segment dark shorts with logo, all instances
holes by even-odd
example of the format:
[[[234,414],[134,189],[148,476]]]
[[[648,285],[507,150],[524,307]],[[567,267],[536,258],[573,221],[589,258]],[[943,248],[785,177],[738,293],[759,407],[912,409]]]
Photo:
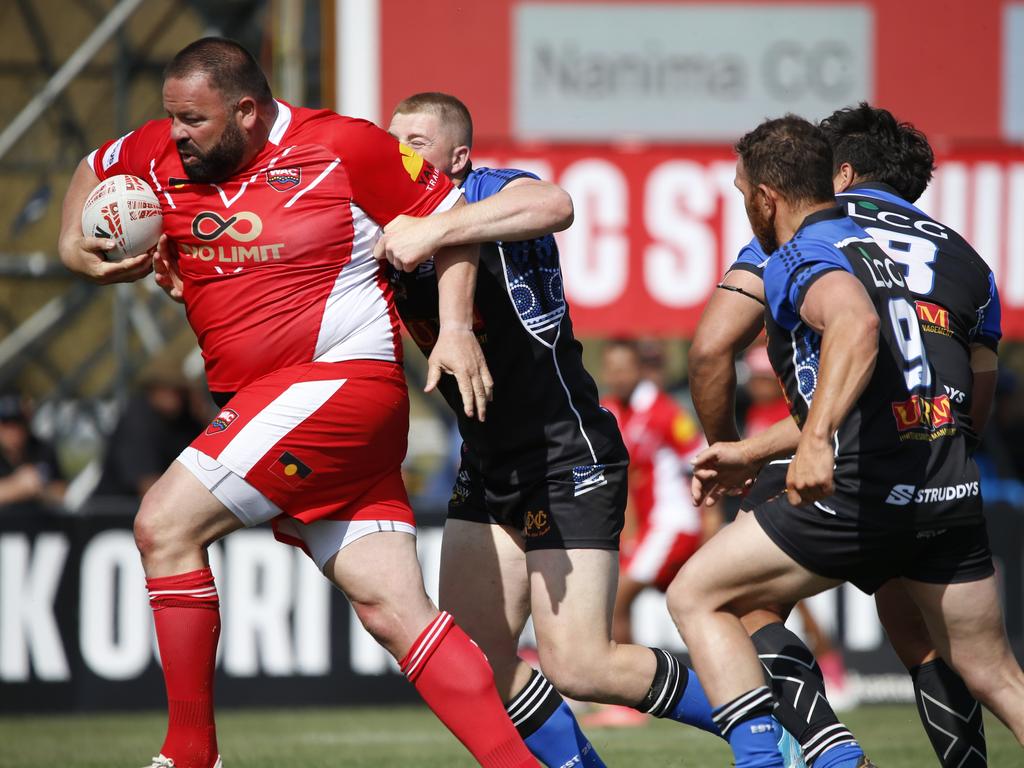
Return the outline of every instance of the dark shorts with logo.
[[[776,545],[800,565],[821,576],[850,582],[866,593],[873,594],[889,579],[901,577],[917,581],[939,584],[964,583],[983,579],[995,573],[984,518],[968,524],[932,529],[904,529],[882,528],[842,513],[832,514],[812,504],[795,508],[783,495],[761,503],[752,512],[760,526]]]
[[[522,534],[527,551],[543,549],[595,549],[618,550],[627,496],[627,462],[553,470],[546,476],[514,486],[504,486],[487,481],[481,472],[464,464],[460,469],[448,507],[448,518],[486,524],[500,524],[513,528]]]

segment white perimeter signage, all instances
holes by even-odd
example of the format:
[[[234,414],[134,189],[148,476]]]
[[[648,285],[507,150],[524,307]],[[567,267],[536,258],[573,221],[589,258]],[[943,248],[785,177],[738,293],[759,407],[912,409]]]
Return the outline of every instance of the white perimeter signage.
[[[529,140],[646,140],[731,141],[767,117],[792,112],[817,120],[840,107],[872,98],[874,49],[872,9],[856,3],[815,7],[804,4],[557,4],[524,3],[514,7],[513,120],[517,138]]]

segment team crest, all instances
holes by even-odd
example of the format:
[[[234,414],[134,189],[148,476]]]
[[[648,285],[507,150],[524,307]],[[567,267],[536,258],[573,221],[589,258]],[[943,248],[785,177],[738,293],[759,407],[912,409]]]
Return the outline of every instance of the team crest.
[[[298,185],[301,180],[301,168],[297,167],[290,167],[288,168],[274,168],[266,170],[266,176],[268,185],[280,192],[286,191]]]
[[[206,435],[213,435],[224,431],[229,428],[232,423],[238,418],[238,413],[231,409],[223,409],[210,423],[205,432]]]

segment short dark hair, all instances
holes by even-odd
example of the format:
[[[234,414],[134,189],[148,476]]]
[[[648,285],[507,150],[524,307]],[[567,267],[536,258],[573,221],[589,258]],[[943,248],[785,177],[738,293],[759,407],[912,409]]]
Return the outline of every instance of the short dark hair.
[[[249,51],[236,41],[218,37],[205,37],[191,43],[177,53],[164,70],[164,79],[184,79],[199,73],[205,74],[213,88],[224,94],[227,99],[236,101],[247,96],[264,105],[269,104],[273,98],[267,79],[259,64]]]
[[[822,130],[803,118],[792,114],[783,117],[767,120],[741,138],[735,145],[735,150],[741,159],[747,176],[754,186],[763,184],[776,191],[790,204],[805,202],[813,203],[828,202],[834,199],[832,180],[833,159],[830,145]]]
[[[393,114],[408,114],[422,112],[428,112],[434,114],[441,120],[442,124],[455,130],[459,143],[471,148],[473,141],[473,127],[471,114],[465,104],[455,96],[441,92],[421,92],[408,97],[399,102],[393,110]]]
[[[905,199],[911,202],[916,201],[928,186],[935,168],[934,154],[925,134],[908,122],[900,122],[887,110],[870,106],[866,101],[855,106],[837,110],[819,124],[833,147],[834,175],[843,163],[848,163],[860,179],[884,183],[892,187]]]

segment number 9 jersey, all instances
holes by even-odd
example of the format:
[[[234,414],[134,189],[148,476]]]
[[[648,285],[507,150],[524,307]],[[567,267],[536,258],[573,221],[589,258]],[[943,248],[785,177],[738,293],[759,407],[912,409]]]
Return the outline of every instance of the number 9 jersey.
[[[851,220],[860,225],[903,270],[933,367],[939,372],[945,392],[961,416],[970,414],[973,378],[970,362],[971,345],[979,344],[996,352],[1001,335],[999,298],[993,273],[986,263],[962,237],[899,196],[896,190],[882,183],[861,183],[836,197]]]
[[[882,527],[913,528],[971,524],[981,519],[980,485],[976,466],[969,460],[952,401],[929,358],[905,270],[840,208],[822,210],[808,217],[793,238],[774,252],[763,269],[768,311],[766,315],[769,357],[782,382],[792,415],[802,427],[817,388],[822,337],[800,319],[800,308],[809,288],[821,276],[837,269],[849,272],[861,281],[880,319],[878,356],[870,380],[835,435],[835,495],[817,505],[826,512],[860,519]]]

